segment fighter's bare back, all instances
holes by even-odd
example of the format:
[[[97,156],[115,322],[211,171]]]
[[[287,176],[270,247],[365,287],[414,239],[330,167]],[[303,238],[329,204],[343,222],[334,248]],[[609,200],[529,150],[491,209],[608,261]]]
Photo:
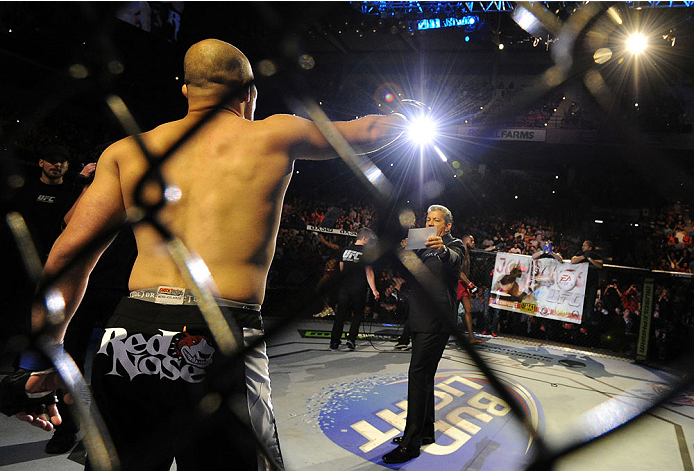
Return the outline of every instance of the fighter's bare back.
[[[222,297],[248,303],[262,303],[265,289],[265,281],[274,252],[283,198],[291,177],[293,163],[289,156],[266,138],[272,125],[263,121],[251,122],[223,110],[203,131],[192,138],[163,165],[163,175],[166,182],[180,191],[180,199],[168,202],[160,214],[161,221],[193,251],[203,259],[209,269]],[[163,245],[163,240],[151,226],[145,224],[135,228],[139,254],[130,277],[130,288],[134,290],[163,285],[185,287],[186,283]],[[113,149],[121,174],[121,185],[126,209],[134,206],[132,194],[135,186],[146,170],[145,162],[132,139]],[[187,118],[161,126],[143,135],[144,142],[155,153],[161,153],[189,127],[191,120]]]
[[[326,142],[313,123],[294,116],[276,115],[263,120],[251,121],[223,109],[217,116],[180,148],[163,166],[163,175],[167,184],[180,190],[180,199],[167,202],[159,217],[164,224],[207,264],[221,297],[249,303],[263,303],[266,279],[274,252],[283,198],[292,175],[294,157],[289,154],[298,143],[305,142],[307,151],[298,158],[333,158]],[[130,279],[130,290],[162,286],[186,287],[186,283],[168,253],[158,232],[148,224],[135,226],[138,254]],[[137,184],[149,167],[135,139],[127,138],[109,147],[101,158],[94,187],[99,187],[102,174],[111,172],[118,180],[124,210],[135,207],[133,196]],[[192,126],[202,113],[189,113],[185,118],[162,125],[141,135],[144,142],[152,155],[161,155]],[[367,119],[334,124],[353,141],[376,141],[374,134],[390,132],[373,123],[387,118],[374,116],[370,126]],[[154,186],[150,194],[153,199],[160,197],[161,189]]]

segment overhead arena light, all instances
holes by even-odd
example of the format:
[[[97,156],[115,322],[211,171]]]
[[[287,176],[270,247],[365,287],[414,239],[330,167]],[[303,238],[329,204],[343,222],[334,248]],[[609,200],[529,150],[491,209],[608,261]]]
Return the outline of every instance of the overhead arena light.
[[[634,33],[627,38],[626,46],[628,51],[635,55],[643,53],[648,46],[648,42],[646,36],[641,33]]]

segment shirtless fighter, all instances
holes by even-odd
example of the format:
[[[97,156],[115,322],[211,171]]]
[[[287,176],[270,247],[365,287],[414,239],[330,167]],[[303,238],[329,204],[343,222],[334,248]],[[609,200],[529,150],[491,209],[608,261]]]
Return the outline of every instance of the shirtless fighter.
[[[161,155],[217,104],[229,89],[242,91],[166,161],[161,170],[167,183],[181,192],[159,212],[159,220],[205,262],[218,288],[218,303],[226,316],[234,318],[241,342],[262,334],[261,306],[277,236],[283,199],[292,175],[294,159],[329,159],[337,156],[313,122],[292,115],[276,115],[257,121],[253,119],[257,94],[250,63],[241,51],[225,42],[209,38],[193,45],[184,56],[185,84],[181,89],[190,106],[185,117],[159,126],[139,136],[153,155]],[[124,298],[109,321],[94,361],[92,380],[95,399],[114,440],[123,469],[168,469],[175,457],[179,469],[265,469],[264,459],[258,458],[254,442],[227,421],[211,417],[198,437],[179,433],[192,420],[200,397],[204,396],[205,370],[213,367],[217,348],[183,277],[164,248],[164,240],[150,224],[134,226],[138,253],[129,282],[131,297]],[[133,192],[149,166],[133,136],[111,145],[100,157],[94,182],[83,195],[70,222],[53,247],[43,273],[49,277],[56,273],[102,229],[123,222],[127,211],[135,208]],[[282,464],[270,397],[270,386],[265,345],[251,351],[225,377],[235,376],[238,381],[234,391],[248,399],[247,419],[276,462]],[[365,151],[374,150],[399,137],[407,120],[400,114],[332,123],[349,143]],[[56,343],[62,340],[67,323],[81,301],[90,272],[104,249],[105,245],[69,270],[56,284],[66,300],[66,320],[50,331]],[[21,419],[48,430],[61,419],[52,405],[46,415],[18,414]],[[41,391],[41,382],[56,382],[54,375],[33,376],[26,387],[29,393]],[[31,314],[34,332],[44,327],[45,308],[36,306]]]

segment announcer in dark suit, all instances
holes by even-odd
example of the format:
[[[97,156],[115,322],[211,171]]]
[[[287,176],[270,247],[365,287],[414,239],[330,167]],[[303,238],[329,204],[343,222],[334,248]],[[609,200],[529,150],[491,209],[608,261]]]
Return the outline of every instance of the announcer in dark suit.
[[[424,265],[423,278],[428,280],[424,289],[416,283],[412,290],[410,300],[410,319],[413,343],[412,354],[408,374],[408,406],[406,424],[403,436],[395,438],[392,442],[400,446],[383,456],[384,463],[402,463],[420,455],[420,445],[434,443],[434,376],[448,340],[450,331],[449,325],[455,326],[456,317],[456,290],[464,252],[464,246],[461,240],[450,235],[452,224],[452,214],[445,206],[433,205],[428,208],[426,227],[436,227],[436,236],[429,237],[425,244],[427,248],[418,250],[416,254]],[[450,322],[445,321],[446,316]]]

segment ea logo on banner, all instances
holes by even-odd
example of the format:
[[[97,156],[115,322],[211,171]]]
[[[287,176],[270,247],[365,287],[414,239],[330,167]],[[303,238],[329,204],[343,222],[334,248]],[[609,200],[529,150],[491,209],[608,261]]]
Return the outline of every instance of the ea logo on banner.
[[[573,269],[562,270],[562,271],[558,273],[556,281],[558,286],[565,291],[569,291],[573,289],[576,285],[577,281],[576,273]]]
[[[497,396],[482,373],[459,370],[443,370],[437,372],[435,383],[435,415],[436,443],[422,447],[420,457],[396,467],[411,470],[451,469],[508,470],[521,469],[530,462],[533,454],[533,441],[512,414],[507,404]],[[407,410],[407,379],[398,374],[386,379],[381,375],[371,388],[361,384],[358,394],[338,393],[321,409],[319,420],[323,433],[339,446],[369,461],[383,465],[382,455],[396,448],[391,442],[394,437],[401,435],[405,427]],[[527,388],[508,378],[500,377],[501,382],[518,401],[535,428],[541,432],[544,427],[544,414],[538,400]]]

